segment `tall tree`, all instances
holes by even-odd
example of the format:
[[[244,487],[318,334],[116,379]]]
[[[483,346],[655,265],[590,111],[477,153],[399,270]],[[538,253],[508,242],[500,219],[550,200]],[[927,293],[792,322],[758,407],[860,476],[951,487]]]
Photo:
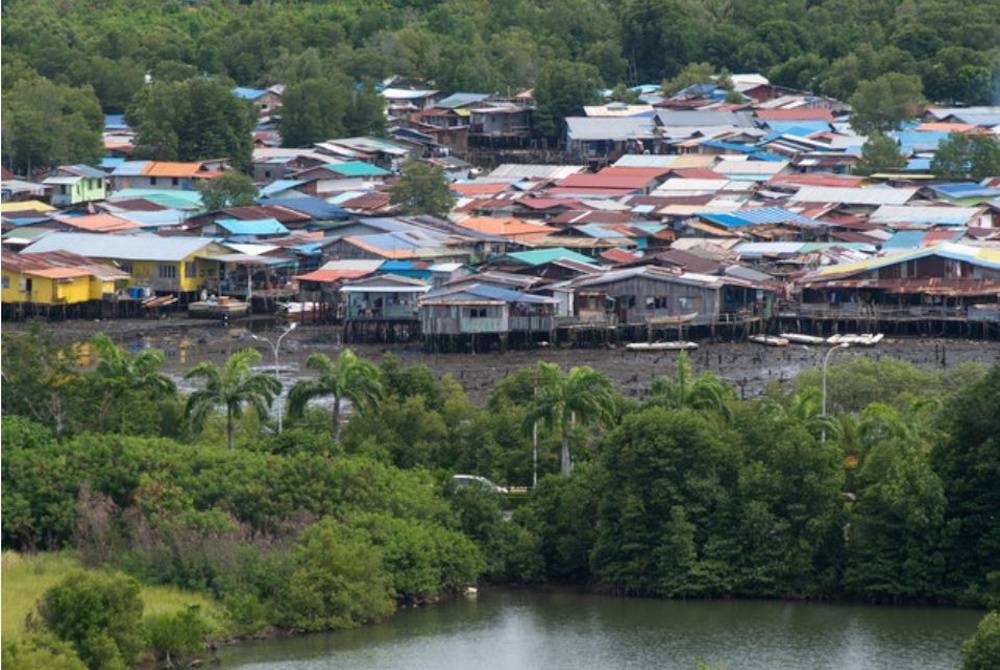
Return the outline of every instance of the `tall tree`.
[[[1000,613],[993,611],[986,614],[980,622],[974,635],[964,642],[961,648],[962,658],[961,670],[988,670],[1000,667]]]
[[[259,361],[262,355],[255,350],[247,349],[231,354],[222,369],[215,365],[207,362],[200,363],[187,373],[186,379],[205,379],[204,387],[191,393],[187,401],[186,412],[196,433],[201,431],[209,415],[218,407],[223,407],[226,415],[227,446],[231,449],[233,444],[234,419],[241,418],[245,404],[252,406],[260,417],[265,417],[275,397],[281,390],[281,382],[272,375],[252,372],[251,365]]]
[[[614,409],[614,390],[610,379],[587,366],[576,366],[565,373],[555,364],[540,362],[537,368],[537,391],[525,420],[525,426],[529,428],[537,421],[543,421],[553,430],[557,431],[561,441],[560,470],[563,475],[569,475],[572,467],[570,448],[570,435],[574,426],[599,422],[609,417]]]
[[[689,407],[697,409],[713,409],[728,417],[730,413],[728,403],[733,397],[732,389],[720,378],[710,373],[704,373],[695,377],[692,372],[687,352],[681,351],[678,356],[677,371],[674,378],[659,376],[654,380],[651,388],[649,404],[674,409]]]
[[[332,413],[332,433],[335,440],[339,440],[341,427],[341,417],[342,401],[348,399],[357,412],[366,412],[374,408],[384,395],[379,370],[375,365],[358,357],[349,349],[344,349],[334,361],[326,355],[321,353],[312,353],[305,362],[306,367],[319,373],[319,378],[300,380],[290,389],[288,410],[290,417],[301,418],[309,401],[315,398],[325,396],[333,396],[334,402]]]
[[[225,172],[209,180],[203,180],[197,187],[201,194],[203,207],[208,211],[214,211],[232,206],[250,206],[254,204],[258,195],[258,191],[251,177],[238,171],[233,170]]]
[[[855,173],[863,175],[867,175],[883,171],[899,169],[906,166],[907,160],[901,153],[895,140],[879,132],[875,132],[870,135],[862,147],[862,156],[855,166]]]
[[[915,118],[923,99],[923,87],[919,76],[892,72],[880,76],[873,80],[861,81],[848,103],[852,105],[851,127],[861,134],[868,134],[875,132],[884,132],[900,129],[902,122]]]
[[[283,145],[291,147],[307,146],[317,142],[342,136],[344,129],[344,117],[351,99],[352,91],[350,82],[342,75],[313,78],[289,84],[282,98],[281,118],[279,124]]]
[[[157,349],[144,349],[136,354],[126,353],[105,334],[99,333],[92,338],[91,343],[97,354],[97,363],[90,377],[101,397],[98,414],[98,430],[104,431],[108,415],[118,413],[118,428],[123,431],[129,416],[129,407],[126,401],[127,394],[137,392],[148,398],[155,400],[176,393],[176,387],[173,381],[161,371],[164,361],[163,352]]]
[[[103,152],[101,136],[103,117],[99,103],[90,87],[74,88],[55,83],[45,78],[33,74],[20,80],[4,91],[2,140],[4,160],[13,171],[29,175],[36,169],[71,163],[91,163],[97,161]]]
[[[937,176],[949,179],[961,179],[970,178],[978,180],[1000,174],[1000,143],[996,138],[986,135],[968,135],[961,133],[952,133],[940,143],[931,164],[931,171]]]
[[[582,107],[598,101],[598,91],[603,85],[597,70],[593,65],[558,60],[546,63],[539,74],[534,90],[536,105],[534,126],[537,133],[555,143],[561,143],[564,137],[565,126],[564,117],[582,114]]]
[[[454,200],[449,187],[447,178],[442,168],[437,166],[411,159],[402,164],[400,179],[389,188],[390,203],[401,206],[404,213],[414,215],[422,214],[443,217],[447,215],[453,204]]]
[[[199,77],[182,81],[155,82],[141,90],[126,113],[126,119],[137,132],[135,155],[153,159],[190,161],[214,158],[229,158],[237,168],[246,168],[250,163],[253,146],[252,132],[257,118],[256,111],[250,103],[235,96],[228,85],[220,80]]]

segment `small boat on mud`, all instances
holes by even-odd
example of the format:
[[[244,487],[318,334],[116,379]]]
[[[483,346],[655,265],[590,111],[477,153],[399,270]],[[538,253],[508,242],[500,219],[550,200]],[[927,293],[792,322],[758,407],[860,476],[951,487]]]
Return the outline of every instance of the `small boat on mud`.
[[[693,342],[678,341],[676,342],[631,343],[626,345],[626,349],[632,351],[660,351],[683,350],[692,350],[698,348],[698,344]]]
[[[809,345],[818,345],[826,343],[826,338],[817,336],[793,333],[781,333],[780,338],[786,339],[789,343]]]
[[[752,342],[768,346],[772,346],[781,347],[788,346],[790,340],[784,337],[765,335],[754,335],[747,338]]]
[[[884,333],[879,333],[875,334],[852,334],[834,335],[826,339],[826,344],[847,344],[853,346],[862,346],[869,347],[874,346],[884,339]]]

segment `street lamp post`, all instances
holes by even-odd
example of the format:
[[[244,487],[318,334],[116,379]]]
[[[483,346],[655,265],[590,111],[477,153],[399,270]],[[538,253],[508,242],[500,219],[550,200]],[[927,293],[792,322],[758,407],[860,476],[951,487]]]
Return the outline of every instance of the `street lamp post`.
[[[827,415],[827,371],[830,360],[833,353],[841,349],[849,348],[850,344],[845,342],[836,345],[828,350],[825,356],[822,369],[821,416],[825,418]],[[826,442],[826,431],[824,426],[821,435],[821,441]]]
[[[274,360],[274,373],[276,377],[280,374],[279,357],[280,346],[284,338],[292,332],[297,326],[298,322],[291,322],[285,331],[280,334],[275,342],[267,338],[253,334],[249,335],[252,339],[264,342],[271,346]],[[277,422],[277,432],[280,434],[283,428],[283,417],[282,396],[280,391],[278,395],[277,411],[278,415]]]

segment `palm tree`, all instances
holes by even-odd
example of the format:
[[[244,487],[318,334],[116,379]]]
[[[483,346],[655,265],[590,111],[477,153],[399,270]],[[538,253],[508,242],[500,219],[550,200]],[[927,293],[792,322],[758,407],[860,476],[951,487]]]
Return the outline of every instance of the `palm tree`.
[[[569,441],[570,432],[577,422],[590,423],[608,419],[614,410],[615,401],[613,384],[609,378],[587,366],[572,367],[565,375],[556,364],[539,362],[536,376],[536,393],[525,419],[525,427],[531,427],[540,420],[559,433],[561,440],[560,472],[567,476],[572,468]]]
[[[935,398],[917,398],[906,405],[902,411],[882,403],[872,403],[861,412],[860,432],[868,446],[880,441],[890,439],[899,439],[909,444],[924,448],[933,442],[934,435],[930,419],[932,414],[941,408],[941,402]]]
[[[734,395],[732,389],[721,379],[712,373],[704,373],[694,378],[686,352],[680,351],[678,358],[678,368],[675,378],[659,376],[654,379],[651,389],[650,405],[676,409],[687,407],[698,409],[714,409],[723,414],[727,419],[731,419],[731,412],[728,402]]]
[[[378,368],[371,363],[358,357],[349,349],[344,349],[333,362],[327,355],[320,353],[311,354],[305,362],[305,366],[320,373],[318,378],[300,380],[292,388],[288,395],[289,407],[288,412],[290,417],[301,418],[308,403],[311,399],[322,396],[333,396],[332,431],[335,440],[339,440],[341,425],[340,421],[342,400],[347,398],[358,412],[365,412],[376,406],[383,396],[383,389],[380,378],[381,374]]]
[[[145,391],[154,399],[168,396],[176,393],[176,386],[170,378],[160,371],[164,362],[163,352],[156,349],[145,349],[134,355],[123,352],[106,334],[98,333],[91,339],[91,344],[97,353],[97,362],[90,378],[106,390],[98,417],[99,426],[103,431],[106,415],[113,407],[123,411],[121,400],[128,391]],[[124,429],[127,412],[121,411],[121,428]]]
[[[265,416],[275,397],[281,390],[281,382],[272,375],[252,372],[251,365],[259,361],[262,356],[256,350],[245,349],[230,356],[221,370],[216,365],[206,362],[200,363],[187,373],[186,379],[205,378],[205,387],[192,393],[187,400],[186,413],[191,420],[193,429],[200,433],[208,416],[217,406],[224,406],[226,410],[227,445],[231,449],[233,445],[233,420],[242,416],[243,406],[248,404],[254,407],[259,416]]]
[[[809,387],[793,395],[784,403],[774,401],[767,404],[764,410],[779,418],[784,418],[792,420],[804,426],[813,436],[818,437],[824,433],[829,434],[835,439],[839,439],[845,429],[843,422],[838,418],[822,415],[822,397],[820,389],[816,387]]]

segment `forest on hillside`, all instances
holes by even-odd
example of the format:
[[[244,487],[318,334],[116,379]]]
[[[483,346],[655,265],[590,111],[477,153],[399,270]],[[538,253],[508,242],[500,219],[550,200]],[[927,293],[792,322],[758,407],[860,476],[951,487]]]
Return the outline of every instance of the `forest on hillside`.
[[[847,100],[862,83],[893,73],[918,77],[925,100],[944,103],[991,104],[1000,96],[1000,0],[473,0],[359,0],[244,2],[213,0],[18,0],[4,3],[3,42],[4,154],[31,157],[19,166],[98,159],[103,113],[132,112],[130,118],[156,140],[169,143],[157,129],[176,119],[148,118],[148,99],[160,96],[220,115],[223,104],[206,92],[176,85],[204,75],[227,87],[284,84],[295,94],[318,98],[335,121],[331,127],[354,133],[379,127],[380,108],[374,98],[374,83],[394,74],[441,89],[510,94],[535,86],[539,106],[563,110],[566,100],[583,105],[600,88],[668,81],[692,64],[706,63],[717,72],[760,72],[778,84]],[[358,90],[369,97],[351,106],[342,102],[358,98]],[[234,97],[232,116],[241,115]],[[155,84],[145,87],[146,74]]]

